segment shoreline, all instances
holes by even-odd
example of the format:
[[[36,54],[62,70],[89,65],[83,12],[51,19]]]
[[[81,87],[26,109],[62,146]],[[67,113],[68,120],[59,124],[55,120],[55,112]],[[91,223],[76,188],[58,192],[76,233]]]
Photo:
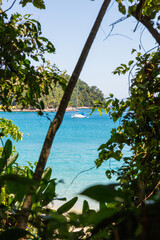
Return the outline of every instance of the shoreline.
[[[26,109],[12,108],[12,111],[10,112],[37,112],[40,110],[38,109]],[[66,112],[77,111],[79,110],[92,109],[92,107],[84,107],[86,106],[82,107],[77,107],[79,108],[71,107],[70,106],[66,108]],[[58,108],[46,108],[41,111],[43,112],[57,112]],[[0,112],[4,112],[1,108],[0,111]]]

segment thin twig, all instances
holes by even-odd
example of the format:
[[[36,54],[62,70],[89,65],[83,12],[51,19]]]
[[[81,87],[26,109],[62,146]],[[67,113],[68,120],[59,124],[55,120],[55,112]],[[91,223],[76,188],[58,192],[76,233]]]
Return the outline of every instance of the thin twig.
[[[0,12],[0,14],[2,14],[6,12],[12,8],[17,0],[14,0],[12,4],[9,8],[4,11]]]
[[[95,168],[97,166],[94,166],[88,169],[84,170],[83,170],[76,175],[73,179],[71,183],[69,185],[65,191],[63,195],[65,195],[68,190],[76,179],[79,175],[83,173],[91,170]]]
[[[142,43],[142,36],[145,30],[145,27],[144,27],[141,33],[140,38],[140,44],[145,53],[146,53],[146,51]]]
[[[151,197],[157,188],[160,184],[160,180],[154,188],[152,192],[141,202],[139,204],[137,207],[140,207],[142,204],[143,203],[149,198]]]
[[[115,25],[127,19],[128,17],[129,16],[124,16],[126,17],[123,17],[119,19],[115,22],[109,25],[110,26]]]
[[[104,40],[106,40],[110,35],[111,37],[111,34],[116,24],[117,24],[125,20],[126,18],[127,20],[127,16],[126,16],[124,17],[123,17],[119,19],[115,22],[109,25],[110,27],[111,25],[111,29],[109,33],[105,38]],[[113,33],[112,35],[114,35]],[[117,33],[117,35],[118,35],[118,34]]]
[[[137,28],[139,24],[139,21],[138,21],[133,31],[134,32],[136,32]]]
[[[106,33],[102,27],[100,25],[100,29],[101,29],[105,36],[105,39],[107,37]]]
[[[110,35],[114,28],[114,25],[112,25],[112,27],[109,33],[104,39],[105,41],[108,37],[109,38]]]
[[[106,13],[109,12],[109,11],[113,6],[115,2],[114,0],[113,2],[106,12]]]
[[[75,180],[79,175],[83,173],[91,170],[95,168],[96,166],[90,168],[89,169],[83,170],[76,175],[72,181],[70,185],[72,185]]]
[[[110,37],[113,36],[118,35],[126,38],[130,40],[134,40],[125,35],[121,34],[111,34]]]

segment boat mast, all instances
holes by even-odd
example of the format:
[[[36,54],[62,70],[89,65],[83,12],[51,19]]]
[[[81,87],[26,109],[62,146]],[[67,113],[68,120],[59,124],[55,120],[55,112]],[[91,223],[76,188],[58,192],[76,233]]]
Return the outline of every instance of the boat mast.
[[[76,94],[77,96],[77,109],[78,107],[78,81],[77,84],[77,90],[76,88],[77,92]]]

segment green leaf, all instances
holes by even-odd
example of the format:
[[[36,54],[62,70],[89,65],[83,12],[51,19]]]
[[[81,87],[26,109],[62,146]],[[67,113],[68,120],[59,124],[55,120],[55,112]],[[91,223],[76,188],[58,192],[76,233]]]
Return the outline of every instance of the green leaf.
[[[0,184],[2,187],[5,183],[6,185],[6,192],[9,194],[15,194],[15,199],[18,201],[22,201],[23,198],[26,193],[27,193],[28,187],[32,186],[32,187],[36,186],[36,184],[34,180],[26,178],[26,177],[14,174],[8,174],[0,176]]]
[[[98,107],[98,111],[100,112],[100,117],[102,114],[102,108],[100,107]]]
[[[49,167],[47,168],[46,168],[42,175],[40,186],[37,191],[37,194],[41,192],[42,193],[46,188],[49,182],[48,182],[50,179],[52,173],[52,169]]]
[[[16,154],[10,157],[7,161],[7,167],[11,166],[16,160],[17,159],[19,154],[17,152]]]
[[[106,172],[105,173],[108,179],[111,179],[112,175],[111,177],[111,171],[110,170],[106,170]]]
[[[67,212],[68,211],[74,206],[78,199],[78,197],[75,197],[63,205],[59,208],[58,207],[57,212],[61,214]]]
[[[126,10],[125,6],[121,3],[119,3],[118,8],[119,6],[119,10],[122,14],[126,14]]]
[[[43,0],[33,0],[33,5],[38,8],[43,9],[45,9],[45,5]]]
[[[118,201],[119,202],[123,202],[125,197],[123,192],[121,191],[123,190],[115,190],[115,187],[119,186],[119,184],[111,184],[107,185],[96,185],[88,188],[81,193],[79,194],[84,195],[93,199],[100,202],[105,202],[109,203],[110,202],[114,202]]]
[[[82,211],[83,214],[89,211],[89,205],[87,201],[85,200],[84,199]]]
[[[12,142],[8,139],[5,144],[4,149],[3,147],[2,157],[0,159],[0,172],[4,170],[4,168],[7,164],[7,160],[10,156],[12,152]]]
[[[137,49],[132,49],[131,53],[133,54],[136,50]]]
[[[31,61],[30,63],[30,60],[26,59],[24,60],[25,64],[30,65]]]
[[[134,61],[132,60],[130,60],[128,64],[130,67]]]
[[[41,116],[43,116],[43,112],[42,111],[38,111],[38,115]]]
[[[3,157],[7,160],[10,156],[12,152],[12,144],[11,140],[8,139],[5,144],[5,146],[3,150],[2,157],[5,156]]]
[[[42,175],[42,180],[44,180],[48,181],[50,178],[52,173],[52,169],[49,167],[47,168],[46,168]]]
[[[44,206],[49,204],[53,199],[56,195],[55,192],[55,185],[56,187],[55,179],[52,179],[49,184],[42,196],[42,205]]]
[[[103,209],[98,212],[96,212],[90,215],[87,220],[88,224],[93,224],[93,223],[97,225],[98,224],[103,221],[108,219],[114,215],[116,212],[117,214],[117,209],[115,208],[107,208]],[[114,222],[110,222],[111,225]]]
[[[40,104],[40,106],[43,111],[44,108],[44,103],[41,99]]]
[[[20,5],[21,3],[23,7],[26,6],[27,3],[32,2],[32,0],[21,0],[20,3]]]

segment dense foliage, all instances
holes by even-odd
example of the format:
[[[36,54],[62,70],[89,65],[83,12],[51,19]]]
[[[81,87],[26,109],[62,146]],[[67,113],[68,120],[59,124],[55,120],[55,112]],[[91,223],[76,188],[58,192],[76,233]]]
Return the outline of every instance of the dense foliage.
[[[44,95],[48,95],[50,89],[52,85],[58,82],[64,87],[65,82],[60,75],[60,71],[54,66],[52,66],[46,61],[45,57],[45,53],[49,53],[53,54],[55,51],[53,44],[49,40],[42,36],[40,23],[33,19],[32,20],[30,15],[26,15],[23,17],[19,14],[14,14],[8,19],[7,15],[4,13],[0,15],[0,35],[2,36],[0,39],[0,81],[1,85],[0,94],[1,109],[11,111],[11,106],[16,104],[22,108],[27,108],[25,107],[31,106],[39,108],[40,110],[44,108],[44,103],[40,98]],[[33,63],[40,62],[38,68]],[[43,63],[43,67],[40,66],[40,63]]]
[[[1,131],[0,135],[2,146],[0,150],[0,239],[37,239],[41,240],[58,239],[70,239],[123,240],[127,239],[138,240],[158,239],[160,235],[160,219],[159,215],[160,203],[159,193],[160,177],[160,166],[159,162],[160,152],[160,112],[159,108],[160,102],[160,53],[158,47],[143,55],[138,51],[134,62],[130,60],[127,65],[123,64],[115,70],[113,74],[124,74],[128,73],[131,78],[130,95],[126,100],[118,100],[111,95],[106,99],[106,103],[97,101],[100,110],[104,109],[114,121],[119,121],[119,127],[112,129],[110,139],[99,148],[99,157],[96,161],[97,168],[105,161],[112,161],[113,158],[122,162],[122,167],[118,172],[113,169],[107,169],[106,174],[109,179],[113,174],[117,174],[117,184],[93,186],[80,193],[101,203],[99,211],[91,210],[87,201],[83,202],[82,214],[68,213],[77,200],[77,196],[64,204],[56,211],[47,206],[57,197],[55,189],[57,180],[50,177],[52,172],[50,168],[45,169],[39,183],[34,180],[34,166],[29,162],[29,166],[17,166],[16,161],[18,155],[12,145],[11,138],[21,141],[22,135],[17,127],[10,120],[0,119],[0,125]],[[36,69],[31,64],[31,59],[38,57],[45,62],[42,55],[45,50],[53,52],[53,45],[44,38],[40,39],[47,45],[39,44],[40,25],[27,15],[24,20],[24,25],[18,23],[20,15],[13,15],[8,23],[6,14],[0,14],[1,23],[0,30],[3,34],[6,41],[0,40],[1,62],[1,108],[9,111],[14,100],[23,107],[40,105],[40,111],[44,105],[41,99],[44,94],[48,95],[54,81],[60,83],[65,90],[65,81],[54,66],[47,65],[47,71],[41,66]],[[119,11],[128,16],[132,15],[140,22],[142,22],[156,39],[159,33],[154,27],[159,27],[157,14],[159,8],[158,1],[144,0],[135,2],[128,0],[128,7],[124,6],[124,1],[118,1]],[[17,221],[22,214],[28,213],[26,229],[17,229]],[[45,8],[43,1],[31,0],[22,0],[23,7],[30,1],[37,7]],[[23,208],[25,195],[32,196],[32,202],[30,210]],[[79,80],[79,87],[83,93],[83,83]],[[32,80],[27,78],[30,73],[34,74]],[[127,148],[129,153],[126,157],[123,150]],[[26,49],[30,44],[30,52]],[[30,39],[28,44],[27,40],[26,35]],[[34,90],[34,84],[38,88]],[[31,90],[38,91],[35,93]],[[21,211],[22,207],[25,211]]]
[[[141,184],[141,188],[143,188],[144,199],[152,191],[159,181],[159,177],[160,167],[159,163],[160,145],[160,137],[159,133],[160,123],[160,110],[159,106],[160,102],[160,71],[159,67],[160,61],[160,53],[158,48],[155,53],[141,55],[140,53],[137,53],[137,60],[135,72],[135,77],[131,80],[130,97],[126,100],[122,100],[114,99],[112,95],[106,103],[105,109],[107,113],[109,112],[114,122],[120,119],[120,124],[116,129],[112,129],[111,136],[107,143],[100,146],[99,159],[95,160],[98,168],[104,161],[114,158],[118,161],[123,160],[122,168],[117,172],[108,169],[106,173],[109,178],[112,173],[118,175],[118,178],[121,183],[125,183],[132,191],[130,193],[135,197],[137,193],[136,189],[132,188],[132,184]],[[125,73],[132,66],[125,66],[116,69],[114,73]],[[130,154],[125,155],[123,149],[127,149]]]

